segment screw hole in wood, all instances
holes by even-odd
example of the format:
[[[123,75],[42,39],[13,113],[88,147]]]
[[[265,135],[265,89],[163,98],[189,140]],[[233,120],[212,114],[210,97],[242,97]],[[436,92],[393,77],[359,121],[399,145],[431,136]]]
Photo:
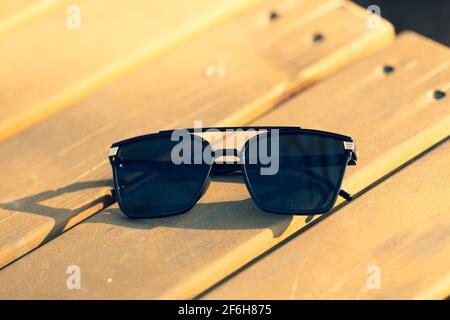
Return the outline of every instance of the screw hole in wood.
[[[393,73],[395,70],[395,68],[391,65],[386,65],[384,66],[383,67],[383,71],[386,75],[389,74]]]
[[[313,39],[313,42],[317,43],[323,41],[324,37],[325,36],[321,33],[315,33],[313,36],[312,41]]]
[[[277,20],[279,17],[279,13],[278,15],[277,11],[273,10],[270,13],[270,20],[273,21]]]
[[[433,93],[433,96],[435,100],[439,100],[443,99],[446,95],[447,94],[443,91],[439,90],[435,90]]]

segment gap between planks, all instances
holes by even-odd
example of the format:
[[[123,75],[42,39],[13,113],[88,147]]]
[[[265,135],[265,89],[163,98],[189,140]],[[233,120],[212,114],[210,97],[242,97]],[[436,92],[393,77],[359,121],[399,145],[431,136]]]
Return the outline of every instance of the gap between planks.
[[[374,186],[355,197],[353,201],[333,214],[322,217],[320,223],[291,239],[286,243],[203,295],[204,299],[409,299],[445,299],[450,292],[450,203],[447,198],[450,188],[448,158],[450,151],[449,137]],[[371,279],[377,280],[376,287],[367,285]]]
[[[0,297],[88,298],[188,298],[193,297],[318,218],[274,215],[259,211],[251,202],[243,184],[218,180],[214,182],[199,204],[188,213],[176,217],[135,221],[125,218],[115,206],[103,211],[0,272],[0,282],[5,288]],[[340,132],[354,137],[360,152],[360,160],[357,167],[349,169],[343,187],[357,193],[449,135],[450,122],[449,100],[433,100],[429,91],[446,83],[450,70],[440,73],[414,88],[409,87],[410,79],[418,78],[449,58],[449,49],[409,32],[400,36],[394,44],[376,53],[290,100],[255,123],[261,125],[283,125],[296,123],[306,127]],[[81,290],[67,290],[65,268],[72,263],[81,267],[85,281]],[[385,61],[395,65],[397,71],[389,75],[382,74]],[[414,59],[420,63],[404,72],[404,67]],[[141,272],[137,273],[127,272],[130,268]],[[31,284],[22,291],[23,283]],[[15,275],[24,273],[26,278]],[[422,103],[425,96],[428,103]]]
[[[201,119],[210,126],[256,100],[262,109],[268,102],[259,100],[262,93],[286,81],[290,82],[309,81],[305,78],[299,79],[299,74],[324,60],[333,61],[342,67],[388,44],[393,38],[392,26],[384,21],[380,30],[367,30],[364,16],[354,14],[354,8],[365,12],[350,2],[343,5],[339,2],[322,17],[305,24],[300,29],[292,29],[290,25],[329,1],[314,1],[296,2],[296,6],[284,12],[280,9],[281,18],[269,26],[258,22],[279,2],[271,1],[256,7],[244,14],[204,33],[176,51],[144,66],[139,70],[80,104],[0,145],[0,152],[10,156],[0,158],[0,164],[8,174],[4,178],[14,182],[2,194],[0,214],[0,265],[4,266],[110,204],[110,169],[106,160],[107,148],[111,142],[126,137],[170,127],[191,126],[194,120]],[[226,54],[226,77],[207,76],[203,72],[207,62]],[[314,44],[310,39],[318,29],[328,36],[321,44]],[[158,86],[152,86],[156,74],[158,78]],[[224,37],[236,31],[241,30],[233,37]],[[370,46],[360,38],[371,39]],[[308,72],[309,77],[317,77],[314,73]],[[344,50],[348,51],[346,55],[338,54]]]

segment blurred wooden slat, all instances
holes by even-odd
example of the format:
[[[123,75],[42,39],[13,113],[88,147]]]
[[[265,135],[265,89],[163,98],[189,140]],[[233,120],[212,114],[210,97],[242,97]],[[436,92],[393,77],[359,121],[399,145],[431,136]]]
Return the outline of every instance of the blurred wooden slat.
[[[205,125],[213,125],[240,110],[257,106],[264,110],[278,102],[284,96],[327,73],[326,68],[336,70],[335,65],[343,66],[388,44],[394,36],[391,26],[384,22],[380,30],[367,30],[365,10],[349,3],[342,7],[339,1],[322,0],[297,2],[281,2],[273,0],[253,8],[244,14],[204,33],[179,49],[144,66],[139,70],[80,104],[0,144],[0,165],[3,169],[3,178],[10,183],[2,189],[0,201],[0,267],[5,265],[110,204],[111,171],[107,158],[107,149],[112,142],[131,136],[173,127],[192,126],[194,120],[203,120]],[[320,43],[312,43],[311,38],[318,29],[327,37]],[[269,15],[274,7],[279,13],[279,19],[270,24]]]
[[[0,283],[3,288],[0,297],[91,298],[186,298],[195,296],[282,240],[305,226],[315,218],[300,216],[283,216],[260,212],[252,202],[244,185],[238,180],[215,180],[202,200],[189,212],[183,215],[161,219],[133,220],[125,218],[115,206],[102,211],[51,242],[6,268],[0,274]],[[392,45],[292,99],[256,123],[273,124],[303,124],[307,127],[330,130],[349,134],[355,138],[361,151],[359,166],[349,169],[344,188],[356,193],[447,135],[450,122],[449,99],[434,101],[429,90],[447,85],[450,70],[441,67],[450,57],[448,49],[413,34],[405,34]],[[80,266],[84,281],[81,290],[66,290],[64,269],[73,264]],[[397,70],[388,76],[383,74],[382,65],[391,62]],[[128,270],[140,270],[135,273]]]
[[[241,272],[206,295],[205,299],[412,299],[445,299],[450,293],[450,178],[450,140],[386,180],[339,211]],[[380,287],[372,286],[377,275],[380,270]]]
[[[136,0],[125,1],[119,0],[80,0],[75,3],[80,8],[81,30],[71,30],[67,27],[68,13],[68,4],[64,2],[58,4],[41,15],[5,34],[0,37],[0,68],[1,72],[0,85],[2,89],[0,97],[0,140],[7,138],[88,96],[142,63],[195,34],[218,20],[230,15],[259,0],[224,0],[220,1],[200,0],[186,1],[178,0],[158,1]]]
[[[69,3],[69,0],[5,0],[0,2],[0,36],[32,18],[37,16],[41,14],[55,5],[65,3]]]

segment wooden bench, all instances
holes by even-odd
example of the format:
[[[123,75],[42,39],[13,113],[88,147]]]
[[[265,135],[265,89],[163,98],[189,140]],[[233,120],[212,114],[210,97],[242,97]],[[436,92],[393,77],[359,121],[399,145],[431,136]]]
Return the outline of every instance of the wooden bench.
[[[12,20],[17,20],[17,15],[21,16],[28,10],[42,12],[32,19],[15,27],[0,38],[0,67],[2,74],[0,85],[7,94],[2,99],[0,130],[0,141],[72,105],[100,89],[146,61],[159,55],[171,47],[189,38],[218,20],[228,15],[233,14],[256,0],[226,0],[220,1],[198,0],[188,2],[179,0],[159,1],[133,0],[125,2],[120,0],[77,0],[77,13],[67,13],[70,2],[65,0],[46,2],[34,0],[17,8],[18,14],[11,14]],[[70,15],[79,13],[80,30],[70,29]],[[131,6],[140,10],[129,10]]]
[[[159,27],[149,39],[139,32],[133,40],[127,37],[133,29],[117,30],[102,48],[116,48],[109,59],[101,59],[112,73],[106,76],[91,50],[91,41],[108,30],[110,16],[92,26],[96,33],[77,39],[75,52],[54,52],[37,64],[37,75],[24,80],[13,74],[14,68],[2,60],[13,80],[0,127],[5,128],[0,150],[4,179],[11,182],[1,195],[0,208],[0,298],[192,298],[197,296],[219,298],[330,298],[413,297],[442,298],[449,294],[449,211],[445,196],[448,191],[448,143],[442,143],[450,133],[449,97],[440,98],[434,92],[446,92],[450,88],[449,49],[414,33],[405,33],[394,39],[392,26],[382,19],[379,28],[367,28],[368,12],[347,1],[316,0],[303,2],[289,1],[217,2],[217,6],[198,0],[181,22],[177,12],[160,18]],[[192,126],[193,120],[202,120],[204,125],[295,125],[344,133],[356,138],[360,154],[358,166],[348,170],[343,188],[359,196],[349,205],[338,202],[332,213],[319,216],[282,216],[265,213],[255,207],[240,179],[215,180],[197,206],[185,215],[153,220],[131,220],[122,215],[110,196],[111,174],[106,155],[109,143],[126,137],[167,128]],[[7,32],[0,45],[40,36],[36,31],[55,21],[63,2]],[[383,273],[383,288],[375,292],[366,290],[367,266],[378,265]],[[57,61],[73,61],[78,53],[86,58],[85,70],[72,64],[70,76],[60,80]],[[68,266],[79,265],[83,282],[80,290],[69,290],[66,285]],[[46,89],[19,95],[19,90],[49,66],[53,68],[40,83]],[[425,267],[419,271],[397,272],[416,261]],[[56,45],[68,40],[55,31]],[[314,278],[301,272],[316,267]],[[417,157],[439,142],[440,146],[421,157]],[[42,52],[55,45],[52,41],[42,47]],[[419,177],[429,177],[430,181],[421,185]],[[33,62],[23,55],[24,67]],[[421,275],[425,270],[434,273],[425,278]],[[135,50],[125,50],[135,40]],[[422,208],[429,208],[431,215],[424,215]],[[136,19],[132,11],[124,19]],[[348,250],[354,254],[341,260]],[[343,271],[343,279],[332,276]],[[6,55],[14,56],[14,47]],[[440,250],[431,250],[439,242]],[[225,19],[212,25],[220,16]]]
[[[279,248],[205,295],[209,299],[356,299],[444,299],[449,295],[450,279],[450,227],[448,194],[450,189],[448,157],[450,153],[450,140],[446,141],[376,186],[328,218],[310,228]],[[379,272],[380,280],[379,286],[366,285],[373,272]]]
[[[201,119],[205,125],[228,123],[244,110],[266,110],[300,87],[308,85],[327,73],[387,44],[393,38],[392,27],[386,23],[380,29],[367,32],[364,15],[352,3],[341,8],[341,2],[322,0],[313,2],[303,2],[279,11],[284,17],[272,24],[261,24],[261,18],[268,18],[275,2],[269,1],[224,24],[210,30],[173,52],[145,65],[87,100],[1,144],[0,151],[17,160],[12,162],[6,157],[0,160],[11,180],[15,181],[3,195],[0,229],[4,235],[0,244],[0,265],[4,265],[112,203],[109,196],[111,170],[105,156],[111,142],[134,135],[169,128],[192,125],[194,120]],[[222,58],[226,60],[224,77],[210,76],[206,70],[217,65]],[[311,40],[318,29],[330,38],[317,45]],[[292,38],[301,39],[302,46],[290,44]],[[287,42],[293,48],[285,47],[286,52],[277,49]],[[238,28],[240,32],[233,37],[226,36]],[[251,118],[247,116],[241,123],[250,122]],[[279,63],[286,54],[291,58]],[[180,56],[190,60],[187,66]]]

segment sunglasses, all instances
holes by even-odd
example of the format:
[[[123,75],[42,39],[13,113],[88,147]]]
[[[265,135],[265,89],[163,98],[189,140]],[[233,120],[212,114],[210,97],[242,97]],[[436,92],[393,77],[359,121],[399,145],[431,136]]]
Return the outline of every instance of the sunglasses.
[[[339,196],[351,201],[351,195],[340,189],[347,165],[356,165],[357,158],[354,142],[350,137],[333,133],[296,127],[228,127],[224,128],[181,129],[162,131],[158,133],[140,136],[114,143],[110,148],[109,157],[113,172],[114,186],[113,194],[122,212],[130,218],[150,218],[180,214],[190,210],[205,192],[208,187],[211,177],[240,171],[250,194],[257,207],[265,211],[282,214],[306,215],[324,213],[331,209]],[[239,149],[213,148],[213,145],[201,136],[210,132],[221,133],[222,137],[230,132],[245,133],[245,141]]]

